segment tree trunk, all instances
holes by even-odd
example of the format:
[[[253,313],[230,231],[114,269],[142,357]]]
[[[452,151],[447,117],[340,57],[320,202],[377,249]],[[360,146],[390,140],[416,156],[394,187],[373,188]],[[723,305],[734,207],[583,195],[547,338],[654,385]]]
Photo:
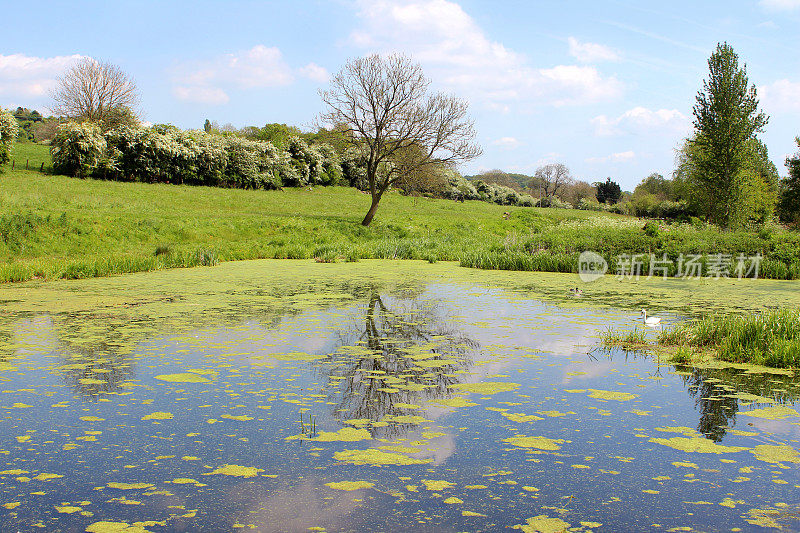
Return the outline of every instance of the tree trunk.
[[[382,195],[379,193],[372,196],[372,200],[370,208],[368,212],[362,222],[362,226],[368,226],[371,222],[377,210],[378,204]]]

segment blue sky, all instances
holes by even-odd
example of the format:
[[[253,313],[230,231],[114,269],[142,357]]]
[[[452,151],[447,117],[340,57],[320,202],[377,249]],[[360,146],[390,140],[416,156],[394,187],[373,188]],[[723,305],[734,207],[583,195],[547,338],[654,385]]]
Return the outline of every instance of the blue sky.
[[[651,172],[672,173],[675,148],[691,129],[692,104],[706,74],[706,60],[718,42],[728,41],[747,65],[750,79],[759,89],[762,107],[772,117],[762,137],[781,175],[785,175],[784,158],[797,150],[794,140],[800,128],[800,0],[751,0],[688,2],[379,0],[266,2],[222,1],[120,1],[112,2],[14,2],[2,7],[5,21],[0,39],[0,106],[46,109],[55,77],[78,56],[89,56],[118,64],[136,80],[142,95],[141,110],[146,121],[199,129],[206,118],[239,126],[281,122],[308,127],[323,107],[317,92],[347,59],[374,52],[404,51],[420,63],[436,88],[468,99],[484,155],[459,169],[466,174],[493,168],[529,173],[547,162],[565,162],[576,178],[594,182],[610,176],[629,190]]]

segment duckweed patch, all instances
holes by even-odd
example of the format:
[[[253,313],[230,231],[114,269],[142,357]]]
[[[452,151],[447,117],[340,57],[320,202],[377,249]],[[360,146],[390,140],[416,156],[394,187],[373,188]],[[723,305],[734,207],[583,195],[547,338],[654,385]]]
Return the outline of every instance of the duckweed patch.
[[[329,482],[324,485],[328,487],[336,490],[347,491],[353,491],[367,489],[374,487],[374,483],[363,481],[343,481],[341,482]]]
[[[432,462],[432,459],[415,459],[403,454],[383,451],[375,449],[367,450],[347,450],[335,453],[334,458],[339,461],[351,463],[355,465],[373,465],[377,466],[396,465],[413,465],[426,464]]]
[[[534,448],[542,450],[554,451],[562,449],[560,445],[568,441],[561,439],[552,439],[540,436],[532,436],[519,435],[504,439],[503,441],[522,448]]]
[[[719,454],[722,453],[734,453],[748,450],[751,448],[745,447],[720,445],[708,439],[700,437],[673,437],[668,439],[658,438],[652,438],[648,441],[670,447],[686,452],[709,453]]]
[[[478,383],[458,383],[453,385],[452,387],[457,390],[461,390],[480,395],[489,395],[513,391],[520,387],[520,384],[503,382],[482,382]]]
[[[195,373],[173,373],[171,374],[165,374],[154,376],[154,379],[171,383],[210,383],[210,380],[202,376]]]
[[[491,279],[476,271],[450,281],[451,266],[434,264],[421,281],[412,263],[343,270],[336,264],[291,270],[289,263],[274,262],[270,272],[243,264],[218,266],[228,279],[188,270],[178,284],[170,271],[130,277],[42,285],[3,299],[0,336],[3,423],[0,530],[29,531],[53,526],[80,532],[88,527],[159,531],[266,529],[282,520],[280,509],[303,514],[302,528],[400,530],[417,523],[420,529],[490,530],[569,526],[570,531],[676,528],[750,530],[769,519],[789,530],[800,527],[791,503],[800,481],[796,437],[798,384],[793,372],[714,361],[688,368],[634,352],[586,353],[605,326],[628,324],[638,311],[608,308],[588,285],[580,302],[530,296],[547,280],[499,272]],[[636,310],[644,294],[618,283],[608,290],[626,291]]]
[[[259,473],[265,470],[254,467],[248,467],[230,464],[227,464],[215,469],[214,470],[202,475],[221,475],[247,478],[256,477]]]
[[[784,462],[795,463],[800,463],[800,454],[794,447],[787,445],[769,445],[764,444],[757,445],[750,451],[755,455],[758,460],[770,463],[780,463]]]
[[[628,401],[634,399],[638,397],[638,395],[632,393],[613,391],[592,389],[588,389],[589,393],[590,391],[589,397],[597,399],[605,400],[624,401]]]

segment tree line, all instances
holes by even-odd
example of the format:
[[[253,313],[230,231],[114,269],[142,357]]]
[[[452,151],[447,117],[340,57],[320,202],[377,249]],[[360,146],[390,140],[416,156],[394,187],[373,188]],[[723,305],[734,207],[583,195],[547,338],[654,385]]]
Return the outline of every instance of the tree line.
[[[695,217],[725,228],[760,226],[778,217],[781,221],[796,225],[800,222],[800,152],[785,161],[789,176],[781,180],[778,170],[770,160],[767,148],[758,137],[768,123],[769,117],[759,108],[755,85],[750,85],[745,64],[740,66],[738,56],[730,45],[721,42],[708,60],[708,76],[697,95],[693,113],[694,130],[677,151],[675,169],[671,180],[655,173],[643,180],[632,193],[623,192],[617,183],[608,178],[603,182],[589,183],[572,179],[567,168],[561,162],[539,167],[533,177],[494,170],[470,178],[496,183],[523,192],[539,192],[542,197],[552,196],[577,208],[590,209],[604,209],[637,216],[660,218],[689,219]],[[800,149],[800,136],[795,140]]]

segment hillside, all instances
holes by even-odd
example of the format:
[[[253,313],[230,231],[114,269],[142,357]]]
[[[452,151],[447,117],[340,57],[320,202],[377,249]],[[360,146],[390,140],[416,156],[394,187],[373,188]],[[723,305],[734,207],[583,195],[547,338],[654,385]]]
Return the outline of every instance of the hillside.
[[[783,279],[800,277],[799,236],[785,231],[722,232],[713,227],[665,226],[653,233],[642,231],[644,221],[631,217],[575,210],[504,207],[478,201],[460,202],[386,194],[371,227],[359,225],[369,205],[369,197],[355,189],[342,187],[288,188],[282,191],[245,190],[76,179],[23,170],[7,171],[0,178],[0,282],[36,278],[75,278],[257,258],[291,258],[336,261],[383,258],[460,261],[465,266],[517,270],[576,271],[578,252],[594,249],[612,262],[617,253],[666,253],[673,259],[680,253],[766,254],[762,269],[765,276]],[[24,157],[39,164],[47,160],[47,147],[21,143],[13,148],[18,161]]]

